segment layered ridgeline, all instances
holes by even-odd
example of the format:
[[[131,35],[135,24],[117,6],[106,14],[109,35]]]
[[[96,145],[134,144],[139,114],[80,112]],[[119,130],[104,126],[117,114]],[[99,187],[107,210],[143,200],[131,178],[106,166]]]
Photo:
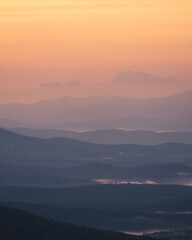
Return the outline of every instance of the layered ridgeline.
[[[192,154],[192,149],[190,144],[167,143],[159,145],[151,146],[144,146],[132,144],[125,144],[111,145],[97,144],[89,143],[71,139],[66,138],[62,138],[42,139],[20,135],[0,128],[0,152],[1,156],[16,156],[28,158],[42,158],[43,161],[47,161],[54,158],[56,159],[75,158],[81,159],[81,158],[89,160],[98,159],[102,158],[103,160],[110,159],[120,158],[125,155],[127,160],[131,156],[135,156],[139,157],[146,156],[156,156],[158,159],[163,157],[167,157],[171,160],[174,156],[175,161],[179,160],[181,162],[186,158]],[[176,157],[178,155],[179,159]]]
[[[85,131],[81,132],[65,130],[51,129],[43,129],[21,128],[10,128],[9,131],[27,136],[47,139],[60,137],[69,138],[92,143],[103,144],[127,144],[150,145],[156,145],[166,143],[177,143],[192,144],[192,132],[156,132],[140,130],[134,131],[127,131],[116,129],[107,129],[103,130]]]
[[[192,170],[191,165],[192,149],[191,145],[174,143],[170,143],[153,146],[143,146],[130,144],[128,145],[109,145],[95,144],[64,138],[41,139],[32,137],[23,136],[0,128],[0,185],[48,186],[55,187],[85,185],[100,183],[135,182],[168,183],[189,185],[192,181]]]
[[[20,239],[37,240],[41,239],[42,240],[87,240],[122,240],[152,240],[157,238],[128,235],[122,233],[114,232],[103,230],[99,230],[76,226],[71,224],[57,222],[52,220],[45,219],[23,211],[9,208],[0,206],[0,239],[7,240],[16,240]]]
[[[17,103],[0,105],[0,114],[1,118],[0,123],[1,127],[20,127],[47,128],[80,129],[100,129],[119,128],[136,129],[172,131],[187,131],[192,130],[191,124],[192,116],[191,104],[192,100],[192,93],[190,91],[163,98],[144,99],[136,98],[114,97],[110,96],[82,98],[66,97],[54,100],[48,100],[30,104],[21,104]]]

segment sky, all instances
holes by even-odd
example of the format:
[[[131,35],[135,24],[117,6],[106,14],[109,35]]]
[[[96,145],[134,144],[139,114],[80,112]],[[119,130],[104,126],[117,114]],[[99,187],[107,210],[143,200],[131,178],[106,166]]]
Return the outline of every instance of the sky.
[[[62,97],[68,95],[80,97],[86,97],[92,95],[120,95],[130,97],[162,97],[178,92],[192,89],[192,0],[88,0],[32,0],[0,0],[0,103],[11,102],[34,102],[42,99]],[[123,75],[124,80],[120,79]]]

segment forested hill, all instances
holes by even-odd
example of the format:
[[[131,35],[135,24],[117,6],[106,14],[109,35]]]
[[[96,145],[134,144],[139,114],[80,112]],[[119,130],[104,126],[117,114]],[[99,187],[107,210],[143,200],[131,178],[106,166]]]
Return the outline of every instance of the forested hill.
[[[92,240],[155,240],[155,238],[145,237],[139,236],[127,235],[122,233],[103,230],[98,230],[84,227],[80,227],[75,225],[64,223],[57,222],[52,220],[44,219],[40,217],[31,214],[23,211],[4,207],[0,207],[0,239],[5,240],[19,240],[17,239],[25,240],[23,239],[32,240]]]

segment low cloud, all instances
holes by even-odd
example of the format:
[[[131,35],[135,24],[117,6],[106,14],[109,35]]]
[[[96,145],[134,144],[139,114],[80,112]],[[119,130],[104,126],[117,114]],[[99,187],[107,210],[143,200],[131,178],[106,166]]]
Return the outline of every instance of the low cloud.
[[[82,84],[82,82],[78,80],[71,80],[69,81],[64,83],[56,82],[47,82],[40,85],[40,87],[50,88],[59,87],[64,87],[68,86],[70,87],[77,86],[81,86]]]
[[[140,71],[140,72],[125,71],[123,72],[119,72],[121,73],[117,74],[112,83],[118,85],[159,85],[164,84],[179,83],[183,83],[183,82],[174,77],[168,76],[170,77],[163,78],[149,74]]]
[[[67,82],[63,85],[68,86],[81,86],[82,84],[82,82],[78,80],[72,80]]]
[[[44,83],[39,87],[46,87],[50,88],[55,87],[60,87],[61,85],[61,83],[57,82],[46,82],[48,83]]]

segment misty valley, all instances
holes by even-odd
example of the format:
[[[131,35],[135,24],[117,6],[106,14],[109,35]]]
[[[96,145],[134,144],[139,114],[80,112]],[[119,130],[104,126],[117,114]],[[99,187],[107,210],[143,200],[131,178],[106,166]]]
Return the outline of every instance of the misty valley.
[[[116,239],[130,239],[136,235],[142,235],[143,239],[190,239],[191,235],[192,211],[192,167],[191,160],[192,156],[191,137],[191,132],[171,132],[162,137],[167,140],[161,144],[142,145],[126,143],[127,139],[124,135],[125,143],[117,144],[101,144],[58,135],[70,133],[66,131],[60,131],[23,128],[0,128],[0,204],[5,212],[8,211],[11,217],[21,211],[21,215],[27,212],[43,217],[42,224],[46,224],[47,218],[59,224],[75,224],[74,226],[86,227],[88,233],[93,228],[100,230],[115,231],[123,233]],[[146,135],[149,141],[161,141],[161,133],[143,131],[101,130],[106,140],[111,138],[112,133],[120,135],[131,134],[135,141],[141,140],[140,135]],[[100,130],[86,132],[93,140],[98,135],[102,139]],[[48,136],[51,131],[56,135]],[[33,214],[28,218],[36,218]],[[185,234],[185,238],[179,238],[180,236]],[[172,141],[173,135],[177,141]],[[79,132],[72,132],[78,136]],[[38,136],[43,133],[45,137]],[[174,238],[176,232],[178,238]],[[14,212],[16,208],[18,212]]]
[[[81,99],[65,97],[61,99],[44,101],[31,104],[0,104],[0,111],[0,236],[2,240],[34,239],[99,240],[122,240],[148,240],[152,239],[191,240],[192,232],[192,142],[191,121],[192,117],[191,108],[192,95],[189,91],[164,98],[150,99],[142,99],[115,97],[94,97]]]

